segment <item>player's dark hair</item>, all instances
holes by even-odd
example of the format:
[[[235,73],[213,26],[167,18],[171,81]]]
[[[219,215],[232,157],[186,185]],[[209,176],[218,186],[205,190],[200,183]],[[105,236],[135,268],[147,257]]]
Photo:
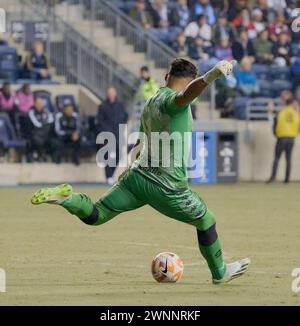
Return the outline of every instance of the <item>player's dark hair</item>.
[[[189,61],[181,58],[178,58],[172,61],[170,68],[169,73],[170,76],[180,78],[188,78],[186,77],[196,78],[198,71],[195,65]]]

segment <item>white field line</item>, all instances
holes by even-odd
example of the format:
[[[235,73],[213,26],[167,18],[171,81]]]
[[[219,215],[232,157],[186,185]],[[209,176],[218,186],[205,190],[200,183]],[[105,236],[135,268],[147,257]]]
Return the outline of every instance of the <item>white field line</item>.
[[[160,247],[162,246],[154,243],[140,242],[121,241],[120,244],[136,246],[155,247]],[[254,269],[255,270],[251,269],[251,265],[250,264],[249,273],[260,274],[264,275],[265,274],[276,276],[280,276],[289,275],[289,273],[285,273],[277,272],[278,273]],[[191,247],[192,246],[176,245],[171,245],[172,248],[178,248],[191,250],[200,252],[197,246]],[[198,260],[200,261],[189,263],[185,263],[184,266],[185,267],[203,266],[207,264],[202,260]],[[232,260],[234,256],[227,252],[223,252],[223,254],[226,260]],[[144,266],[139,266],[140,268],[144,268]],[[128,265],[127,267],[132,267]]]
[[[156,247],[161,247],[161,245],[153,243],[139,242],[121,241],[118,243],[126,245],[124,244],[135,246]],[[196,251],[200,254],[198,246],[196,245],[192,247],[191,246],[177,245],[169,245],[173,248],[186,249]],[[232,259],[232,256],[226,252],[223,251],[223,256],[224,254],[225,259]]]

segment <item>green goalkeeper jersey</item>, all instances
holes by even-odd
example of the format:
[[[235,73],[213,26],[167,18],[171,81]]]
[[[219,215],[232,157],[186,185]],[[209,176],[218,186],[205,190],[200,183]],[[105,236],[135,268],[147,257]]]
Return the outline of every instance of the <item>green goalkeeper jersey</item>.
[[[189,157],[192,127],[193,122],[190,105],[182,107],[178,106],[175,102],[177,92],[167,87],[162,87],[156,94],[147,101],[141,119],[141,131],[143,135],[141,139],[143,146],[139,157],[133,164],[132,168],[136,169],[146,177],[169,189],[175,190],[187,188],[188,184],[187,165]]]

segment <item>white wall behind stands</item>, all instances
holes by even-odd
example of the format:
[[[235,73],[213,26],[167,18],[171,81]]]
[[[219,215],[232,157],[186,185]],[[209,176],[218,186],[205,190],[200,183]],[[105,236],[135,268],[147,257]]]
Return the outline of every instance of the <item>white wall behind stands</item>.
[[[238,123],[239,136],[239,158],[240,180],[245,181],[265,181],[270,177],[272,164],[273,162],[276,139],[272,132],[272,125],[268,122],[251,122],[250,127],[251,137],[250,142],[245,142],[245,123],[243,122]],[[300,181],[300,138],[299,135],[295,142],[294,150],[292,160],[292,166],[291,181]],[[285,173],[285,158],[283,153],[279,164],[278,175],[278,180],[283,180]]]
[[[196,123],[195,128],[197,130],[209,130],[238,132],[239,168],[239,181],[265,181],[270,177],[274,154],[276,139],[272,131],[272,122],[266,121],[250,121],[248,125],[246,121],[226,119],[215,119],[212,121],[207,121]],[[296,140],[293,154],[291,180],[294,181],[300,181],[300,135]],[[283,153],[282,155],[278,170],[278,180],[283,180],[285,173],[285,158]]]

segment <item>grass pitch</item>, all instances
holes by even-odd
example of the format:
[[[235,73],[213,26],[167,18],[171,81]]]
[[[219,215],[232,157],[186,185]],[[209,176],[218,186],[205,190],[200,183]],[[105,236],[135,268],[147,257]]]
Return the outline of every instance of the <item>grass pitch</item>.
[[[121,215],[104,225],[96,227],[87,226],[61,208],[48,205],[35,207],[30,204],[30,198],[36,188],[0,188],[1,203],[0,222],[0,267],[6,270],[7,284],[7,293],[0,293],[0,305],[211,305],[259,305],[284,304],[299,305],[300,296],[291,291],[292,269],[300,267],[300,184],[292,184],[288,185],[276,184],[268,186],[263,184],[240,184],[235,185],[202,186],[194,188],[205,200],[217,218],[218,231],[227,261],[248,257],[252,258],[252,264],[247,274],[229,284],[217,286],[211,284],[210,274],[197,248],[196,233],[194,228],[163,216],[148,207]],[[176,253],[183,259],[185,266],[184,274],[180,282],[175,284],[158,284],[152,278],[150,271],[151,260],[158,252],[171,251]],[[96,200],[105,192],[105,188],[90,187],[75,190],[85,192]]]

